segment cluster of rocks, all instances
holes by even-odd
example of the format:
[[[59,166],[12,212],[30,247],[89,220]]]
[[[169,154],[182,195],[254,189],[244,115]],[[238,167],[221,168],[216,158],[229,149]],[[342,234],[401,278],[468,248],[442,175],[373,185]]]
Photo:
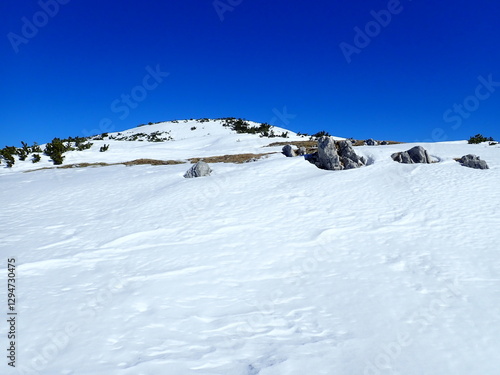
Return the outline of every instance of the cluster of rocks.
[[[427,151],[422,146],[416,146],[404,152],[398,152],[391,155],[392,159],[400,163],[411,164],[418,163],[422,163],[429,164],[433,162]]]
[[[461,165],[467,167],[477,169],[489,169],[489,167],[486,162],[486,161],[480,159],[480,157],[472,154],[469,154],[464,156],[457,160]]]
[[[321,137],[318,141],[318,151],[312,154],[306,156],[306,160],[314,164],[319,168],[327,170],[340,170],[357,168],[366,165],[366,160],[355,153],[349,140],[343,140],[337,141],[330,137]]]
[[[331,170],[339,170],[357,168],[366,164],[366,160],[355,153],[352,147],[352,143],[348,140],[337,141],[330,137],[325,136],[318,139],[318,151],[308,155],[305,147],[300,147],[295,149],[290,145],[286,145],[282,148],[282,152],[286,157],[304,156],[310,162],[322,169]]]
[[[377,141],[371,138],[366,140],[362,141],[359,141],[353,138],[348,138],[349,142],[350,140],[352,144],[358,145],[361,143],[359,142],[363,142],[363,145],[368,146],[387,145],[390,143],[386,141]]]
[[[304,156],[306,160],[314,164],[319,168],[327,170],[343,170],[357,168],[367,165],[364,157],[357,155],[352,146],[352,143],[348,140],[336,140],[332,137],[324,137],[318,138],[318,151],[307,155],[305,147],[299,147],[294,149],[292,145],[285,145],[281,152],[288,157]],[[421,146],[416,146],[408,150],[391,154],[392,159],[397,162],[407,164],[414,164],[419,163],[428,164],[432,163],[432,159],[427,151]],[[199,161],[190,168],[184,175],[185,178],[193,178],[206,176],[210,176],[212,171],[209,165],[203,161]],[[487,169],[489,168],[486,162],[476,155],[468,154],[457,160],[463,166],[478,169]]]

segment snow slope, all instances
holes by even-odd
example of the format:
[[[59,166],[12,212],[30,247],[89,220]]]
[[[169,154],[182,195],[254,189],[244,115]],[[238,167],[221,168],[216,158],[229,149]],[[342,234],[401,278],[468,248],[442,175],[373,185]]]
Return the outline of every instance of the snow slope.
[[[181,178],[190,165],[149,166],[55,169],[21,173],[28,168],[17,164],[10,170],[1,167],[0,251],[2,255],[0,285],[6,285],[6,258],[15,257],[18,264],[18,354],[16,370],[0,362],[1,374],[128,375],[193,374],[278,375],[321,374],[482,375],[498,373],[500,344],[500,258],[499,251],[500,203],[500,148],[452,142],[422,144],[439,163],[428,165],[403,165],[391,161],[391,153],[409,149],[413,144],[354,148],[369,159],[370,165],[360,169],[334,172],[321,170],[300,158],[286,158],[278,153],[256,162],[241,164],[212,164],[213,176],[196,179]],[[131,160],[136,158],[177,159],[235,153],[277,151],[281,148],[261,148],[273,140],[227,132],[211,122],[206,135],[172,134],[175,141],[154,144],[143,142],[113,142],[108,152],[100,153],[93,148],[67,157],[66,162]],[[453,159],[468,153],[476,153],[488,162],[490,170],[475,170],[459,166]],[[7,346],[6,325],[0,325],[1,346]]]

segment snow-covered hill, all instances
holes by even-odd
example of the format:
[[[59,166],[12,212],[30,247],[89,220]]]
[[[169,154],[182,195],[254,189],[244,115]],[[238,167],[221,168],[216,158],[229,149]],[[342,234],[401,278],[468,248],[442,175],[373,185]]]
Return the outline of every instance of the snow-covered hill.
[[[45,156],[37,166],[28,161],[0,168],[2,199],[0,234],[2,301],[6,312],[7,258],[16,258],[17,333],[15,369],[8,366],[5,357],[0,364],[1,374],[128,375],[198,374],[273,375],[325,374],[480,375],[499,373],[500,332],[500,233],[500,151],[499,147],[458,142],[422,144],[438,163],[405,165],[394,162],[389,155],[411,148],[414,144],[354,147],[370,164],[364,168],[342,171],[322,171],[300,157],[287,158],[280,154],[281,146],[263,147],[273,142],[304,140],[290,131],[288,139],[271,139],[252,134],[238,134],[216,122],[180,122],[149,125],[110,135],[118,137],[140,133],[167,132],[174,140],[163,142],[96,140],[90,150],[66,152],[64,163],[115,163],[139,159],[176,160],[232,154],[277,152],[253,163],[214,163],[212,177],[183,179],[189,164],[124,166],[116,165],[99,168],[45,169],[24,174],[29,169],[53,166]],[[453,159],[470,153],[477,154],[491,166],[487,171],[464,168]],[[8,348],[6,323],[0,325],[2,347]],[[103,144],[111,145],[107,152],[98,152]]]
[[[90,149],[82,151],[70,151],[65,153],[64,165],[80,163],[97,163],[101,162],[112,163],[126,162],[137,159],[178,160],[185,161],[190,158],[216,156],[227,154],[277,152],[282,151],[280,147],[272,149],[262,147],[277,141],[288,141],[307,140],[308,137],[298,136],[293,132],[282,128],[273,126],[271,129],[277,138],[261,137],[257,134],[238,133],[225,125],[223,120],[180,120],[141,126],[120,132],[102,133],[106,136],[89,137],[89,141],[93,144]],[[0,174],[20,170],[25,171],[53,166],[52,162],[48,156],[41,154],[41,161],[33,165],[30,157],[23,162],[17,160],[12,169],[6,168],[0,168]],[[161,142],[148,142],[148,135],[157,135],[154,139],[166,140]],[[109,145],[109,150],[104,153],[99,151],[103,145]],[[256,127],[262,124],[249,121],[249,127]],[[281,137],[282,133],[287,133],[287,139]],[[45,145],[41,145],[42,151]]]

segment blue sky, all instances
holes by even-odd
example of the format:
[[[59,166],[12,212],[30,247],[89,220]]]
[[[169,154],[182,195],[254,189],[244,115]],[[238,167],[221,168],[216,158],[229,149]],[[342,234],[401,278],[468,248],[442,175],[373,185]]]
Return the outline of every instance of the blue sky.
[[[6,1],[0,4],[2,73],[0,122],[4,130],[0,134],[0,145],[19,145],[20,141],[45,143],[54,137],[78,136],[127,129],[143,123],[188,118],[240,117],[260,122],[268,122],[297,131],[313,133],[323,129],[338,136],[408,141],[433,141],[467,139],[478,132],[500,140],[500,50],[499,3],[492,1],[443,0],[439,2],[423,0],[357,1],[208,0],[99,2],[94,0],[43,0],[39,1]]]

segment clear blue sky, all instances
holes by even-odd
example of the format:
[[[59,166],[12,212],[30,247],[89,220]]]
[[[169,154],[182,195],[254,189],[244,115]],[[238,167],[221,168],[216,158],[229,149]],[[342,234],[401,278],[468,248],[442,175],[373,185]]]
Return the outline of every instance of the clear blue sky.
[[[55,0],[29,1],[6,1],[0,5],[2,73],[0,122],[2,126],[0,145],[19,145],[21,140],[43,143],[53,138],[123,130],[142,123],[188,118],[241,117],[310,133],[325,129],[335,135],[362,139],[369,138],[411,141],[466,139],[477,132],[499,139],[500,104],[500,3],[489,0],[466,1],[462,0],[340,1],[229,0],[133,1],[59,0],[58,10],[54,5]],[[359,30],[371,35],[360,36]]]

